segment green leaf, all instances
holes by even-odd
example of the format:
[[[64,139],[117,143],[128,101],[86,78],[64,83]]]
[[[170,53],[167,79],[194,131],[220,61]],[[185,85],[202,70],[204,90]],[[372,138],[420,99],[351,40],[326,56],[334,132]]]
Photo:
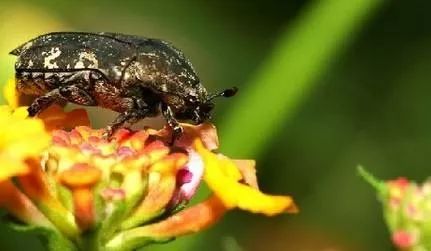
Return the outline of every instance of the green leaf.
[[[295,22],[288,26],[278,41],[271,54],[247,84],[239,92],[235,99],[235,103],[229,110],[219,127],[222,151],[234,156],[244,158],[251,157],[256,158],[267,146],[271,141],[271,137],[284,128],[287,120],[292,118],[300,104],[305,100],[318,82],[318,78],[325,72],[334,60],[346,47],[346,43],[352,40],[353,36],[363,25],[367,19],[384,1],[380,0],[323,0],[311,2]]]

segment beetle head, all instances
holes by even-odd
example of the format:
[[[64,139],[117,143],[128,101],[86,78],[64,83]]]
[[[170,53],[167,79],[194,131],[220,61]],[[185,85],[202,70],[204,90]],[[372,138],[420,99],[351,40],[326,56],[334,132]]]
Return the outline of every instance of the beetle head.
[[[186,99],[186,105],[187,109],[182,112],[176,114],[177,119],[185,119],[193,121],[195,124],[199,124],[211,119],[211,112],[214,107],[213,99],[219,97],[231,97],[235,95],[237,91],[237,87],[232,87],[234,88],[227,89],[218,93],[207,96],[208,97],[204,99],[200,99],[196,97],[191,96],[187,101]]]

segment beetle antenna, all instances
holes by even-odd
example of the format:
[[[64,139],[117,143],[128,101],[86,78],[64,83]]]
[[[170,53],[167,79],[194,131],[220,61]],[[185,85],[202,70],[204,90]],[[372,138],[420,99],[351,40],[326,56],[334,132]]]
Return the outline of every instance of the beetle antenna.
[[[231,97],[235,95],[237,93],[238,89],[237,87],[231,87],[233,88],[226,89],[218,93],[210,95],[209,99],[208,99],[209,101],[217,97]]]

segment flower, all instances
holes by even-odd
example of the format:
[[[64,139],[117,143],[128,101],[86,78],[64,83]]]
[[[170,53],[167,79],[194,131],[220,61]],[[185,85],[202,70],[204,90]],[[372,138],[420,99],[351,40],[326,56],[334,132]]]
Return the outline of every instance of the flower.
[[[0,132],[5,135],[0,138],[0,160],[3,165],[0,174],[0,207],[4,208],[23,225],[37,227],[49,232],[48,239],[49,247],[62,246],[64,250],[132,250],[156,242],[164,242],[186,234],[194,233],[213,225],[228,211],[235,208],[271,216],[285,212],[290,213],[297,212],[297,207],[289,196],[276,196],[263,193],[258,188],[254,160],[235,160],[216,152],[218,145],[216,129],[212,124],[206,123],[195,126],[183,123],[184,133],[172,146],[170,142],[172,132],[169,127],[158,130],[148,128],[141,130],[120,129],[109,140],[104,137],[104,129],[91,129],[86,112],[82,109],[64,112],[62,106],[52,106],[35,118],[28,118],[25,107],[19,107],[12,87],[7,87],[9,104],[0,108]],[[202,182],[206,182],[212,193],[207,199],[195,205],[187,207]]]
[[[391,239],[394,246],[400,250],[418,251],[431,249],[431,243],[429,237],[431,233],[429,226],[431,223],[431,180],[428,180],[421,184],[418,184],[403,177],[392,180],[384,181],[379,181],[364,170],[360,169],[362,176],[371,184],[375,187],[383,206],[383,210],[386,222],[391,233]]]

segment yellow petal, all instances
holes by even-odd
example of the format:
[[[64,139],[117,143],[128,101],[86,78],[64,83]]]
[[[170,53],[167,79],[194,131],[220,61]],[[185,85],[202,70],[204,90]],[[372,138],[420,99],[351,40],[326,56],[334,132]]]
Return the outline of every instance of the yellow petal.
[[[7,120],[10,119],[11,113],[13,112],[12,108],[7,105],[0,105],[0,125],[1,125],[5,123],[3,122]]]
[[[259,189],[257,181],[255,165],[255,161],[253,160],[233,160],[241,173],[244,181],[247,184],[254,188]]]
[[[14,109],[18,107],[18,95],[16,91],[15,85],[15,81],[14,79],[9,79],[4,87],[3,92],[4,97],[11,108]]]
[[[187,155],[186,155],[182,153],[173,153],[169,155],[168,155],[162,159],[156,162],[151,166],[150,171],[153,172],[158,172],[162,174],[169,173],[174,174],[187,163],[188,159]]]
[[[8,123],[0,126],[1,134],[0,143],[0,147],[2,151],[6,151],[15,156],[21,156],[23,159],[27,156],[37,156],[49,145],[51,138],[45,131],[42,121],[34,119],[17,119],[13,118],[6,121],[4,121]]]
[[[203,147],[202,143],[199,141],[195,141],[195,148],[202,157],[205,165],[205,171],[204,178],[209,187],[223,202],[226,207],[231,208],[235,208],[235,207],[255,213],[261,213],[270,216],[281,213],[286,212],[292,213],[297,212],[297,208],[290,196],[278,196],[265,194],[257,189],[241,183],[235,173],[240,171],[234,171],[233,168],[236,168],[234,162],[227,158],[220,158],[216,155]]]
[[[12,113],[13,118],[19,119],[23,119],[28,117],[28,114],[27,107],[18,107],[14,109],[13,114]]]
[[[29,172],[29,168],[27,164],[23,160],[14,158],[12,158],[4,153],[0,153],[1,166],[0,171],[0,182],[4,181],[12,177],[25,174]]]
[[[219,163],[218,165],[219,169],[221,172],[220,174],[234,181],[240,181],[243,177],[240,171],[235,164],[235,163],[228,158],[222,155],[217,155],[219,156],[214,155]],[[211,152],[207,150],[209,152],[212,154]]]
[[[38,158],[42,152],[49,146],[51,139],[50,135],[46,132],[42,120],[27,118],[27,112],[25,107],[19,107],[14,110],[8,106],[0,106],[0,162],[1,164],[0,181],[5,180],[11,177],[26,174],[28,171],[28,167],[26,161],[31,158]]]

